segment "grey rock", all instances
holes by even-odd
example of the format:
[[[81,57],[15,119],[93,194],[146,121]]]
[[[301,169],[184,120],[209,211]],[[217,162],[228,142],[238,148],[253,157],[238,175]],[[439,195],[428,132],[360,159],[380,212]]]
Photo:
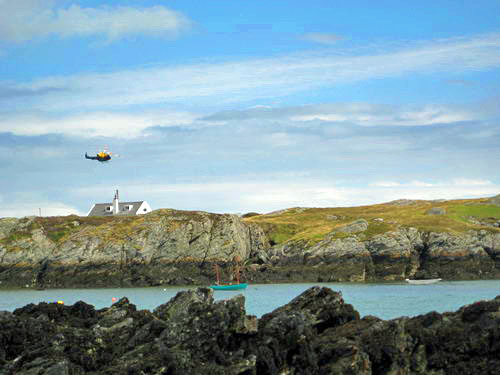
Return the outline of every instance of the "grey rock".
[[[405,199],[399,199],[387,203],[385,204],[396,206],[403,206],[414,205],[418,203],[419,202],[415,200]]]
[[[355,233],[364,231],[368,229],[368,222],[364,219],[359,219],[355,221],[346,225],[338,227],[334,230],[337,232],[350,233]]]
[[[498,206],[500,206],[500,194],[497,195],[487,200],[488,205],[489,204],[492,204]]]
[[[425,214],[430,215],[444,215],[446,214],[446,210],[444,208],[440,207],[433,207],[425,212],[427,213]]]

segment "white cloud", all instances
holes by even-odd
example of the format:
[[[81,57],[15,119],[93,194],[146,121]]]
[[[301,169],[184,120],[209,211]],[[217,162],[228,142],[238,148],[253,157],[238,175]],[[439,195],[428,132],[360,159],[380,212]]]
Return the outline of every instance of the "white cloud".
[[[325,106],[310,107],[311,112],[315,110],[318,112],[301,115],[292,116],[291,119],[297,121],[310,121],[315,120],[339,122],[342,121],[352,122],[362,125],[383,125],[406,126],[429,125],[443,123],[450,123],[470,120],[474,118],[472,114],[464,109],[452,108],[448,108],[444,106],[429,105],[416,109],[409,109],[402,107],[393,107],[367,104],[351,105],[347,104],[343,105],[332,105],[329,109]]]
[[[454,185],[459,186],[483,186],[490,185],[494,184],[491,181],[482,179],[473,179],[461,178],[457,178],[452,181]]]
[[[136,8],[124,6],[104,6],[97,8],[82,8],[76,4],[66,8],[55,8],[56,2],[48,0],[29,0],[17,1],[3,0],[0,4],[0,39],[9,42],[24,42],[32,39],[45,38],[51,35],[63,37],[103,35],[110,41],[136,34],[174,37],[189,28],[191,23],[184,15],[162,6],[155,6],[147,8]]]
[[[427,105],[417,106],[391,105],[355,102],[351,103],[345,102],[328,103],[285,107],[265,107],[251,108],[242,110],[224,111],[208,116],[207,120],[222,122],[233,120],[241,121],[254,119],[267,120],[285,119],[296,122],[324,121],[329,122],[347,122],[365,126],[379,125],[384,126],[414,126],[452,123],[477,119],[482,113],[463,106]]]
[[[379,181],[372,183],[368,186],[379,187],[396,187],[401,186],[401,183],[393,181]]]
[[[21,90],[54,89],[26,104],[34,108],[53,110],[63,110],[110,106],[124,106],[159,103],[202,104],[217,105],[290,95],[299,92],[355,82],[415,74],[464,72],[486,70],[500,66],[500,34],[486,34],[465,39],[451,39],[431,41],[390,51],[374,51],[370,54],[360,55],[350,50],[341,55],[325,54],[299,54],[280,57],[170,66],[163,66],[101,74],[89,74],[69,76],[50,77],[36,80],[30,83],[16,85],[13,89]],[[400,121],[409,124],[419,121],[419,116],[436,121],[452,121],[450,114],[441,114],[438,108],[429,108],[426,114],[409,112]],[[3,106],[9,106],[5,100]]]
[[[144,130],[150,127],[159,125],[164,126],[181,125],[190,124],[199,116],[193,113],[183,112],[152,111],[135,114],[119,112],[94,112],[61,116],[55,116],[44,113],[35,113],[10,116],[2,119],[2,131],[11,132],[17,135],[27,135],[31,136],[55,133],[81,137],[99,137],[132,138],[145,135]]]
[[[458,188],[463,187],[494,186],[493,182],[488,180],[480,179],[454,178],[450,181],[428,182],[424,181],[414,180],[408,182],[388,181],[378,181],[370,184],[370,186],[379,187],[387,187],[391,188],[398,187],[406,189],[407,188],[433,188],[454,187]]]
[[[247,110],[216,113],[208,116],[198,113],[184,111],[146,110],[131,113],[116,111],[88,111],[84,113],[57,115],[47,112],[33,111],[20,114],[9,112],[0,115],[1,131],[13,133],[17,135],[40,135],[54,133],[86,137],[108,136],[122,138],[132,138],[145,135],[144,130],[153,126],[193,126],[202,127],[233,124],[243,124],[247,121],[257,120],[261,123],[265,120],[273,120],[273,124],[284,124],[301,126],[313,121],[336,122],[350,123],[363,126],[419,126],[481,119],[481,114],[462,108],[450,106],[427,106],[408,108],[404,106],[392,106],[363,103],[326,103],[328,104],[275,108],[252,108]],[[383,146],[395,150],[405,149],[411,144],[400,137],[390,137],[386,135],[382,137],[356,135],[357,138],[362,137],[364,142],[352,143],[350,139],[338,140],[338,142],[351,142],[351,150],[369,147],[379,148]],[[264,143],[278,147],[289,146],[303,142],[307,136],[278,131],[266,133]],[[324,130],[331,135],[346,135],[350,132],[346,126],[336,126]],[[479,134],[485,133],[477,131],[469,136],[473,138],[480,138]],[[488,130],[488,134],[495,135],[495,130]]]
[[[21,201],[16,202],[9,202],[7,203],[3,202],[0,208],[0,218],[9,217],[37,216],[41,213],[42,216],[63,216],[72,215],[85,216],[87,212],[82,212],[76,208],[61,202],[45,201],[25,203]]]

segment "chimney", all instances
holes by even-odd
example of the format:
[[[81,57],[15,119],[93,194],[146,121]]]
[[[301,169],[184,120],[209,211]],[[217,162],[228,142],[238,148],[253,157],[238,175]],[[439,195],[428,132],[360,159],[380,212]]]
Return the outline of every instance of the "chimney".
[[[118,214],[119,212],[119,198],[118,189],[117,191],[116,189],[115,194],[113,201],[113,214]]]

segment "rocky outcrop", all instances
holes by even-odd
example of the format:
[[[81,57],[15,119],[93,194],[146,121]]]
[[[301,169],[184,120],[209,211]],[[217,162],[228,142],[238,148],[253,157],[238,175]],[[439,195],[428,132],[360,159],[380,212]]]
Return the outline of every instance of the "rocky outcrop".
[[[182,292],[153,311],[139,310],[124,297],[110,307],[99,310],[81,301],[71,306],[52,303],[31,304],[12,312],[0,312],[0,374],[192,374],[257,375],[300,374],[377,375],[406,374],[413,375],[436,374],[497,374],[500,362],[500,296],[493,300],[477,302],[463,307],[457,311],[441,314],[434,312],[412,318],[404,317],[387,321],[371,316],[361,318],[353,306],[344,301],[341,294],[326,288],[312,287],[289,303],[258,319],[245,313],[243,295],[215,303],[212,290],[203,288]]]
[[[263,283],[272,282],[365,281],[398,280],[417,277],[438,277],[449,280],[470,279],[500,279],[500,231],[494,227],[488,230],[472,230],[466,233],[426,232],[400,225],[397,229],[377,234],[369,234],[372,225],[386,225],[383,219],[354,219],[349,223],[336,225],[335,229],[317,241],[293,240],[275,245],[266,234],[266,228],[256,223],[243,221],[237,215],[224,215],[193,211],[158,210],[144,216],[132,218],[90,218],[74,217],[0,219],[0,287],[28,287],[33,288],[179,285],[207,285],[214,280],[213,265],[217,263],[222,268],[224,280],[235,278],[231,271],[234,259],[241,259],[246,281]]]
[[[44,218],[0,219],[0,281],[2,286],[53,287],[115,286],[177,284],[205,284],[213,280],[212,265],[216,262],[229,265],[234,258],[247,259],[254,253],[265,251],[269,247],[269,243],[260,227],[252,224],[244,224],[238,216],[171,210],[159,210],[138,218],[100,218],[96,221],[92,218]]]
[[[446,210],[444,208],[440,207],[434,207],[426,211],[426,214],[429,215],[442,215],[446,214]]]
[[[276,274],[285,279],[315,281],[360,281],[403,280],[407,278],[429,278],[438,277],[449,280],[482,279],[493,279],[500,278],[500,233],[481,231],[473,231],[460,235],[445,233],[421,232],[414,228],[403,228],[375,236],[365,241],[359,233],[346,238],[336,238],[332,235],[313,245],[302,242],[291,242],[272,247],[268,253],[268,263]],[[269,267],[266,263],[259,268]]]
[[[500,206],[500,194],[497,195],[491,198],[486,201],[487,204],[492,204],[498,206]]]

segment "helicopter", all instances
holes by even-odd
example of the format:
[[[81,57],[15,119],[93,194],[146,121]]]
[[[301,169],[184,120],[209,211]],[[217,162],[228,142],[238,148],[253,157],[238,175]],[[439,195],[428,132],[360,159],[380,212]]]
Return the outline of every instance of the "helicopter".
[[[86,151],[85,156],[85,158],[88,159],[92,160],[96,160],[100,162],[106,162],[112,159],[111,158],[112,153],[106,148],[105,148],[100,151],[94,156],[89,156]]]

